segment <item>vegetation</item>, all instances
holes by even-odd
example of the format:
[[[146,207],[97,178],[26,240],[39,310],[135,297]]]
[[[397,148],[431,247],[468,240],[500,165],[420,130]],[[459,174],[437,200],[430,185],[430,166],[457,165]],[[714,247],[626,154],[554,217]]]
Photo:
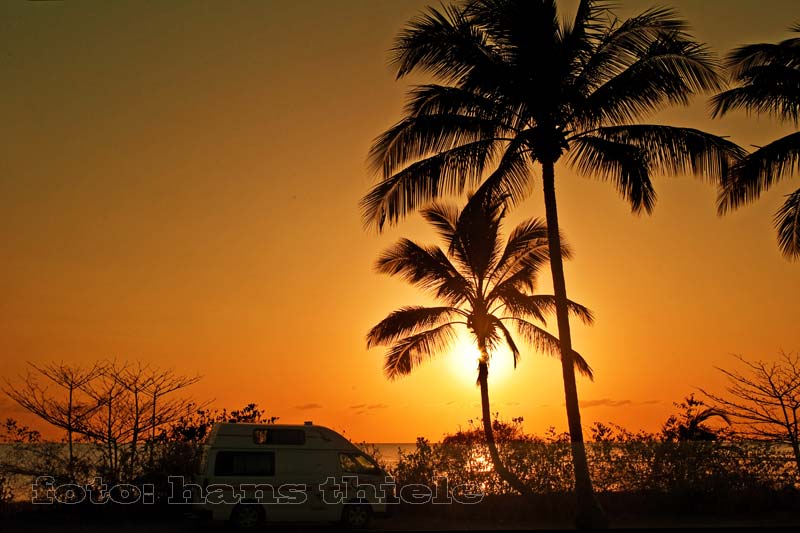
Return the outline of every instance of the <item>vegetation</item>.
[[[57,363],[40,366],[29,364],[31,369],[19,385],[6,380],[3,390],[13,400],[29,412],[66,433],[68,454],[66,472],[67,479],[74,482],[80,469],[74,449],[74,442],[91,443],[100,456],[93,460],[103,463],[99,473],[111,483],[123,479],[132,480],[155,461],[152,444],[159,429],[167,427],[178,419],[189,407],[188,401],[180,398],[175,399],[167,396],[197,382],[200,376],[186,377],[144,365],[121,364],[115,361],[100,361],[86,367]],[[147,460],[138,455],[143,442],[150,445]],[[47,385],[56,385],[55,391]]]
[[[0,459],[0,496],[10,497],[12,487],[22,485],[39,476],[51,476],[56,483],[78,483],[84,486],[92,484],[97,476],[108,485],[153,483],[159,493],[166,488],[167,477],[171,475],[191,476],[197,469],[202,453],[202,444],[215,423],[222,421],[272,423],[278,418],[269,416],[254,403],[232,411],[213,409],[173,395],[198,381],[200,377],[187,377],[145,365],[102,361],[86,367],[72,366],[62,363],[31,367],[32,371],[18,383],[6,382],[3,388],[7,395],[32,414],[64,432],[64,442],[43,441],[40,433],[9,418],[0,432],[0,443],[6,444]],[[47,387],[42,380],[57,387]]]
[[[722,116],[733,110],[742,109],[750,113],[767,114],[782,122],[792,124],[797,128],[800,117],[800,37],[795,36],[775,44],[765,43],[746,45],[733,50],[727,57],[727,64],[736,87],[718,94],[713,100],[713,116]],[[760,195],[782,179],[796,173],[800,164],[800,131],[796,131],[755,150],[736,166],[721,188],[718,200],[719,213],[725,213],[758,199]],[[800,260],[800,188],[789,195],[774,217],[780,251],[789,259]],[[800,23],[790,28],[793,33],[800,33]]]
[[[554,0],[476,0],[430,9],[409,23],[395,41],[392,58],[399,79],[413,73],[431,74],[437,82],[411,88],[404,119],[376,139],[369,157],[382,180],[361,200],[365,221],[379,229],[435,198],[481,185],[476,195],[493,194],[515,204],[524,198],[531,185],[536,163],[541,170],[562,363],[562,372],[579,507],[578,525],[601,524],[602,517],[592,503],[592,486],[584,449],[574,368],[555,191],[555,165],[563,158],[579,173],[611,181],[635,213],[652,211],[656,197],[651,178],[657,172],[672,174],[691,172],[718,181],[745,153],[731,141],[691,128],[636,124],[638,118],[672,104],[686,104],[694,94],[722,89],[723,76],[708,49],[688,35],[687,24],[668,8],[655,8],[623,21],[613,16],[605,3],[581,0],[573,21],[561,22]]]
[[[769,363],[761,361],[750,362],[740,356],[735,356],[746,368],[746,373],[718,369],[728,378],[729,384],[727,391],[730,396],[726,397],[704,391],[705,395],[718,404],[720,409],[729,417],[739,423],[741,434],[751,439],[782,444],[791,447],[796,463],[796,473],[800,480],[800,425],[798,419],[800,412],[800,354],[782,352],[778,361]]]
[[[446,350],[454,338],[456,325],[466,327],[480,354],[476,364],[481,397],[484,436],[494,468],[500,477],[521,494],[527,492],[526,486],[503,466],[494,441],[488,389],[488,374],[492,355],[501,344],[507,345],[516,366],[520,351],[509,328],[512,324],[521,337],[543,352],[560,356],[559,340],[533,322],[544,323],[544,315],[554,308],[555,300],[552,295],[533,295],[538,271],[548,258],[547,229],[539,220],[533,219],[521,223],[510,233],[507,243],[503,247],[500,232],[505,210],[501,202],[490,198],[473,198],[461,212],[450,206],[436,204],[423,210],[422,215],[439,232],[446,244],[446,252],[439,247],[425,247],[405,238],[383,254],[377,262],[377,270],[382,273],[400,276],[407,281],[434,294],[444,305],[437,307],[410,306],[394,311],[372,329],[367,336],[367,345],[390,345],[385,358],[385,374],[391,379],[408,374],[422,362]],[[569,301],[571,311],[588,323],[592,320],[591,313],[583,306]],[[591,369],[580,354],[574,353],[571,359],[581,372],[591,377]]]
[[[600,493],[663,494],[687,502],[696,497],[722,499],[734,492],[769,493],[800,490],[800,480],[794,475],[793,458],[788,450],[776,443],[750,441],[734,433],[726,426],[711,425],[703,414],[711,408],[691,396],[676,405],[678,412],[667,419],[659,432],[631,432],[616,425],[596,423],[591,429],[592,443],[586,447],[597,489]],[[506,494],[508,488],[487,464],[488,451],[482,432],[471,424],[469,429],[445,436],[441,443],[433,444],[424,439],[418,439],[415,450],[401,455],[393,471],[399,485],[421,483],[439,476],[447,477],[449,487],[471,486],[488,495]],[[499,450],[504,462],[529,488],[530,492],[541,495],[560,495],[574,490],[569,435],[556,433],[552,428],[543,436],[527,434],[522,430],[522,418],[506,422],[496,418],[493,423]],[[675,429],[691,427],[698,431],[693,434]],[[706,422],[695,422],[704,417]]]

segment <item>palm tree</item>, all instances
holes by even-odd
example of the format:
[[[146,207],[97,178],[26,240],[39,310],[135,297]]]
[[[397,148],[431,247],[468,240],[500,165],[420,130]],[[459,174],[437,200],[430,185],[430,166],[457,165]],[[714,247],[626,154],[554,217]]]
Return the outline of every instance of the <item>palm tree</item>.
[[[384,368],[386,376],[391,379],[410,374],[421,362],[442,352],[455,338],[456,326],[466,326],[479,351],[477,383],[480,387],[484,435],[495,470],[504,481],[523,494],[529,492],[524,484],[502,464],[493,435],[488,388],[488,373],[492,355],[502,343],[508,346],[516,368],[520,351],[507,324],[512,323],[520,336],[539,350],[552,355],[560,354],[558,339],[533,322],[544,323],[544,314],[555,308],[554,296],[533,294],[538,270],[548,261],[547,229],[541,221],[534,219],[523,222],[512,231],[504,248],[500,238],[501,221],[506,211],[501,202],[473,199],[460,215],[455,207],[435,204],[422,211],[423,217],[436,229],[447,245],[447,252],[440,248],[422,246],[404,238],[378,258],[377,272],[403,277],[407,281],[434,294],[443,305],[435,307],[410,306],[397,309],[370,330],[367,336],[367,346],[388,345]],[[570,310],[587,323],[591,323],[592,315],[585,307],[569,301]],[[591,369],[580,355],[573,352],[572,357],[579,371],[591,378]]]
[[[751,112],[768,114],[797,127],[800,116],[800,37],[792,37],[776,44],[764,43],[748,45],[737,48],[728,55],[727,61],[733,80],[738,86],[717,95],[712,101],[714,117],[721,116],[732,110],[741,109]],[[781,179],[797,172],[800,162],[800,131],[796,131],[755,150],[733,170],[732,175],[719,190],[718,209],[721,214],[757,199],[761,194]],[[787,196],[785,202],[775,215],[774,222],[777,229],[779,246],[783,254],[790,260],[800,259],[800,188]],[[800,23],[789,29],[800,34]]]
[[[672,104],[685,104],[697,92],[719,90],[723,82],[712,54],[687,33],[687,25],[669,8],[654,8],[621,22],[601,2],[582,0],[572,21],[561,22],[554,0],[475,0],[428,11],[411,21],[395,42],[392,59],[399,79],[411,73],[431,74],[437,82],[411,88],[404,118],[374,141],[369,157],[382,179],[361,201],[365,222],[379,229],[443,194],[459,193],[482,182],[486,194],[507,195],[511,203],[521,200],[530,188],[536,162],[541,169],[560,345],[564,387],[578,502],[578,526],[589,525],[599,509],[594,500],[584,447],[574,370],[555,190],[555,165],[563,157],[577,171],[611,181],[635,213],[652,212],[656,197],[650,177],[656,172],[701,174],[716,180],[744,153],[729,141],[692,128],[634,124],[639,117]]]
[[[714,407],[709,407],[701,400],[694,399],[694,394],[690,394],[683,402],[673,404],[683,411],[677,415],[671,415],[662,426],[662,436],[666,441],[675,442],[700,441],[714,441],[725,435],[722,430],[707,426],[706,422],[714,418],[719,418],[730,426],[731,422],[726,412]]]

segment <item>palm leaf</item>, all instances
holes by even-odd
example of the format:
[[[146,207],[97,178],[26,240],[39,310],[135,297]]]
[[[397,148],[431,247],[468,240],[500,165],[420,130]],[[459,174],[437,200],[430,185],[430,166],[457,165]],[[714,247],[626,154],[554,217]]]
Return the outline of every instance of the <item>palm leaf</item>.
[[[432,74],[438,79],[455,84],[471,73],[473,79],[489,79],[500,74],[502,63],[479,29],[468,19],[463,9],[457,6],[442,6],[442,9],[430,8],[422,15],[412,20],[404,31],[397,37],[392,52],[391,62],[397,69],[397,79],[401,78],[415,71]]]
[[[460,114],[427,114],[406,117],[374,140],[368,156],[368,163],[373,171],[381,173],[385,179],[404,167],[425,157],[482,141],[494,140],[501,132],[493,120]]]
[[[774,221],[778,231],[778,236],[779,246],[783,254],[788,258],[794,260],[800,259],[800,189],[787,196],[786,201],[776,214]]]
[[[408,374],[422,362],[441,352],[455,340],[455,333],[451,324],[445,324],[430,330],[407,337],[396,342],[385,355],[384,371],[389,380]]]
[[[589,126],[605,121],[620,123],[628,122],[642,115],[660,109],[665,103],[687,105],[690,96],[696,93],[720,89],[723,82],[713,55],[704,46],[673,33],[660,35],[638,54],[635,61],[627,65],[623,58],[620,72],[592,91],[579,109],[582,124]]]
[[[719,192],[717,203],[719,213],[723,214],[742,205],[753,201],[759,198],[761,194],[782,178],[797,172],[800,168],[800,132],[795,132],[758,149],[749,155],[732,169],[731,173],[722,183]]]
[[[742,159],[746,153],[742,148],[727,139],[695,129],[658,125],[628,125],[620,126],[600,127],[593,132],[592,136],[633,146],[641,151],[649,169],[670,175],[689,173],[703,176],[713,181],[719,180],[726,176],[730,169]]]
[[[386,222],[395,223],[403,216],[417,207],[446,194],[461,193],[469,184],[476,183],[481,177],[487,162],[492,159],[494,148],[494,140],[482,140],[465,144],[442,152],[412,164],[397,173],[385,178],[378,184],[361,200],[362,218],[366,226],[374,225],[381,229]]]
[[[435,84],[415,86],[410,90],[405,108],[406,116],[417,117],[425,115],[454,116],[464,116],[493,121],[498,131],[511,135],[523,126],[522,117],[513,105],[509,105],[505,98],[500,94],[485,95],[476,93],[462,88]]]
[[[637,146],[592,135],[585,135],[576,139],[570,152],[570,164],[583,174],[594,174],[605,180],[610,180],[615,184],[620,195],[630,203],[632,212],[638,214],[643,210],[648,213],[652,212],[657,197],[649,176],[649,165],[643,150]]]
[[[543,220],[535,218],[524,221],[515,227],[509,236],[504,250],[499,259],[492,275],[492,280],[498,282],[505,278],[509,274],[513,274],[517,265],[520,261],[527,260],[538,265],[544,265],[549,259],[547,228]],[[568,254],[568,247],[563,247],[562,252]]]
[[[780,65],[765,65],[752,67],[735,78],[741,85],[714,96],[711,101],[712,113],[714,117],[722,116],[733,110],[741,109],[750,112],[761,113],[773,116],[782,121],[797,123],[800,116],[800,66],[792,68]]]
[[[555,336],[533,324],[524,320],[518,319],[514,319],[518,331],[522,337],[538,351],[559,358],[561,353],[559,340]],[[577,352],[573,350],[572,355],[575,368],[583,375],[593,380],[593,372],[591,368],[582,356]]]
[[[432,307],[408,306],[399,309],[391,313],[383,320],[371,329],[367,336],[367,348],[378,345],[392,344],[402,338],[417,334],[424,330],[439,326],[444,320],[450,320],[453,316],[461,314],[460,310],[450,307]]]
[[[491,316],[491,321],[493,326],[501,331],[504,339],[512,354],[514,368],[516,368],[520,357],[520,352],[515,342],[511,333],[502,322],[502,321],[494,316]]]
[[[472,289],[469,282],[458,272],[441,249],[434,247],[423,247],[407,239],[401,239],[397,244],[384,252],[375,264],[377,272],[400,277],[412,284],[433,292],[438,296],[452,305],[456,305],[472,296]]]

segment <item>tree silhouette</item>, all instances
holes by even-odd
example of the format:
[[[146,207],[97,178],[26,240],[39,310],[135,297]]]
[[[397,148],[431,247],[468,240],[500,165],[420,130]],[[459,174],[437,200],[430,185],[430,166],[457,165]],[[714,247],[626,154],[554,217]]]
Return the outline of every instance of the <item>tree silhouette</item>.
[[[681,410],[678,415],[671,415],[663,425],[661,433],[664,440],[671,442],[704,441],[714,441],[725,435],[724,431],[707,425],[708,421],[715,418],[723,420],[726,424],[730,425],[730,420],[725,412],[714,407],[709,407],[701,400],[695,399],[694,394],[690,394],[683,402],[673,404]]]
[[[779,442],[791,447],[797,468],[797,474],[800,478],[800,353],[781,352],[780,360],[775,362],[749,361],[740,356],[734,356],[747,368],[745,373],[717,368],[728,378],[727,397],[701,390],[705,395],[718,404],[723,411],[743,426],[739,428],[739,433],[753,439]]]
[[[505,209],[500,201],[472,199],[461,213],[454,207],[436,204],[422,211],[423,217],[436,229],[447,245],[447,252],[440,248],[422,246],[404,238],[379,258],[376,267],[378,272],[401,277],[410,283],[434,294],[444,305],[437,307],[408,306],[391,313],[367,334],[367,346],[388,345],[384,368],[387,378],[393,379],[410,373],[423,361],[444,351],[455,338],[456,326],[466,326],[480,354],[477,364],[478,382],[481,393],[483,427],[492,462],[498,475],[520,493],[529,492],[524,484],[503,465],[496,446],[492,426],[488,387],[488,374],[492,355],[501,344],[507,344],[516,365],[521,352],[508,326],[513,324],[520,336],[540,351],[556,356],[560,354],[559,340],[533,322],[544,323],[544,314],[556,308],[554,296],[533,294],[538,270],[548,261],[547,229],[539,219],[524,221],[514,229],[503,248],[500,233]],[[590,324],[593,316],[585,307],[569,301],[571,311]],[[591,369],[580,355],[573,352],[570,359],[584,375],[591,376]]]
[[[800,116],[800,37],[794,37],[775,44],[765,43],[748,45],[737,48],[728,55],[727,60],[734,81],[738,86],[719,94],[712,99],[714,117],[721,116],[732,110],[738,109],[771,115],[781,121],[790,123],[797,127]],[[800,131],[796,131],[754,151],[736,167],[720,189],[718,200],[718,210],[722,214],[759,198],[761,194],[783,178],[796,173],[800,162]],[[774,222],[778,232],[778,241],[781,251],[788,259],[795,260],[800,259],[800,188],[787,196],[783,205],[775,215]],[[800,23],[790,28],[793,32],[800,33]]]
[[[482,182],[481,189],[506,197],[513,203],[524,198],[530,187],[536,162],[541,168],[560,344],[566,408],[573,451],[579,526],[598,525],[604,518],[594,500],[584,446],[572,353],[566,290],[561,255],[555,187],[555,165],[563,157],[578,172],[611,181],[635,213],[652,211],[656,197],[650,177],[657,171],[672,174],[690,172],[718,180],[745,152],[723,138],[690,128],[635,124],[637,118],[671,104],[686,104],[695,92],[721,90],[722,77],[711,53],[687,33],[687,25],[669,8],[654,8],[626,20],[617,19],[603,3],[581,0],[573,21],[560,22],[555,0],[475,0],[428,10],[410,22],[396,40],[392,58],[399,79],[414,72],[432,75],[437,82],[411,88],[404,118],[374,141],[369,160],[383,179],[361,200],[365,222],[380,229],[441,194],[459,193]]]

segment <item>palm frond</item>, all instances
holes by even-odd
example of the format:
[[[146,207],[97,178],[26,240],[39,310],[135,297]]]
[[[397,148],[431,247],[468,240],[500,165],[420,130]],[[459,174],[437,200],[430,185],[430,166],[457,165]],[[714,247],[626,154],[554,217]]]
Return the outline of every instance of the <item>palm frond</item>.
[[[366,226],[375,226],[380,230],[386,222],[394,223],[417,207],[446,194],[461,193],[468,186],[479,180],[488,161],[492,160],[494,149],[494,141],[490,139],[465,144],[436,154],[408,166],[402,170],[382,180],[361,200],[362,218]]]
[[[786,201],[776,214],[774,221],[778,231],[778,238],[779,246],[782,252],[788,259],[795,260],[800,259],[800,189],[787,196]]]
[[[430,290],[453,306],[472,297],[470,284],[455,268],[442,250],[436,247],[423,247],[408,239],[401,239],[398,243],[384,252],[376,263],[376,271],[393,276],[398,275],[403,279],[426,290]]]
[[[623,198],[630,203],[632,212],[636,214],[643,212],[651,213],[657,196],[649,176],[649,164],[642,149],[634,145],[591,135],[585,135],[575,140],[569,154],[569,162],[582,174],[596,174],[599,178],[612,181]]]
[[[794,37],[775,43],[758,43],[741,46],[730,52],[726,58],[726,64],[734,79],[742,78],[751,68],[767,65],[779,65],[787,67],[800,67],[800,38]],[[797,26],[792,26],[789,31],[797,32]]]
[[[394,379],[408,374],[421,363],[441,352],[455,340],[455,332],[453,326],[448,323],[429,330],[407,337],[396,342],[388,351],[385,356],[384,367],[384,372],[389,379]]]
[[[640,150],[650,170],[672,175],[681,174],[693,174],[705,177],[714,182],[720,180],[727,175],[732,167],[742,160],[746,153],[741,147],[724,138],[691,128],[656,125],[624,125],[599,128],[593,131],[592,136],[632,146]]]
[[[525,136],[518,135],[505,145],[502,157],[496,167],[471,197],[471,201],[488,203],[499,202],[512,206],[522,202],[528,195],[531,189],[533,181],[530,176],[533,171],[531,157],[526,151]]]
[[[492,198],[484,199],[477,199],[471,198],[462,211],[457,221],[455,237],[451,245],[451,249],[457,249],[465,262],[465,267],[480,280],[487,278],[500,253],[501,242],[499,236],[501,221],[505,214],[505,208],[502,202]]]
[[[555,296],[551,295],[543,295],[537,294],[529,297],[528,305],[534,306],[544,313],[556,314],[556,303]],[[567,300],[567,306],[570,314],[580,319],[585,325],[592,325],[594,322],[594,313],[586,307],[571,300]]]
[[[711,103],[712,117],[722,116],[733,110],[740,109],[750,113],[758,113],[773,116],[779,120],[796,124],[800,118],[800,52],[798,52],[798,66],[793,68],[781,65],[775,65],[753,66],[738,75],[735,79],[740,85],[718,94],[712,98]]]
[[[515,106],[508,103],[502,94],[481,94],[459,87],[447,86],[435,84],[415,86],[410,90],[405,108],[405,115],[415,117],[430,115],[437,116],[462,116],[473,117],[480,120],[490,120],[497,126],[497,131],[510,135],[522,127],[522,118]]]
[[[682,37],[677,33],[660,35],[643,50],[637,53],[636,60],[627,65],[625,58],[615,67],[623,70],[592,90],[577,110],[580,122],[586,126],[602,123],[622,123],[629,122],[644,114],[657,110],[666,104],[687,105],[692,94],[721,89],[723,85],[720,67],[715,58],[704,45]],[[626,53],[632,53],[629,48]]]
[[[528,318],[533,318],[546,325],[545,314],[554,314],[556,310],[556,303],[555,296],[551,295],[542,295],[538,294],[532,295],[526,294],[514,289],[508,289],[499,293],[498,297],[503,301],[506,307],[515,317]],[[567,304],[569,313],[578,318],[586,325],[592,325],[594,322],[594,314],[586,307],[571,300],[567,300]]]
[[[368,156],[368,162],[371,169],[386,178],[407,166],[423,158],[482,141],[494,141],[500,130],[496,123],[489,119],[459,114],[428,114],[417,116],[409,116],[400,121],[374,140]]]
[[[511,333],[502,322],[501,320],[494,316],[490,316],[493,326],[501,331],[505,340],[506,344],[509,348],[512,354],[514,368],[516,368],[520,357],[520,352],[515,342]]]
[[[451,307],[435,307],[407,306],[394,311],[371,329],[367,336],[367,348],[378,345],[385,345],[393,343],[402,338],[417,334],[424,330],[439,326],[443,322],[461,314],[458,309]]]
[[[543,220],[534,218],[522,222],[513,229],[507,240],[505,248],[497,263],[491,277],[493,281],[499,282],[509,274],[513,275],[514,269],[518,262],[526,259],[530,262],[543,265],[549,260],[549,252],[547,228]],[[568,253],[568,248],[562,248],[562,252]]]
[[[574,84],[580,93],[588,95],[624,72],[643,58],[652,57],[655,51],[653,46],[666,40],[681,43],[691,43],[693,39],[687,34],[688,24],[678,16],[672,8],[656,7],[647,10],[638,15],[624,20],[614,19],[603,21],[591,37],[591,51],[587,53],[575,79]],[[695,52],[702,52],[702,50],[689,50]],[[662,44],[661,51],[666,48]],[[707,59],[701,56],[697,59]]]
[[[557,358],[561,359],[560,344],[557,338],[545,330],[529,322],[519,319],[515,319],[515,324],[521,336],[538,351]],[[585,360],[578,352],[573,350],[572,356],[576,370],[593,381],[593,372],[591,368]]]
[[[459,215],[459,211],[457,207],[453,205],[440,203],[433,203],[420,211],[421,216],[429,223],[430,223],[445,242],[450,243],[454,240]]]
[[[500,74],[502,63],[482,32],[468,18],[461,6],[443,6],[439,9],[429,7],[425,13],[412,20],[398,36],[392,49],[390,63],[396,67],[398,79],[416,71],[431,74],[439,79],[452,84],[462,82],[469,73],[473,79],[489,79]]]
[[[505,261],[505,268],[500,268],[499,263],[491,274],[490,279],[494,285],[487,298],[492,301],[500,294],[507,289],[516,290],[526,290],[530,293],[536,289],[536,281],[539,271],[549,260],[549,245],[545,250],[540,246],[532,246],[522,251],[516,256]],[[561,243],[561,253],[563,260],[572,258],[572,252],[567,240],[563,233],[559,232]]]
[[[734,166],[729,174],[720,185],[717,202],[718,212],[722,214],[758,199],[763,192],[782,179],[800,171],[800,132],[795,132],[770,143],[758,149],[745,157],[741,162]]]

